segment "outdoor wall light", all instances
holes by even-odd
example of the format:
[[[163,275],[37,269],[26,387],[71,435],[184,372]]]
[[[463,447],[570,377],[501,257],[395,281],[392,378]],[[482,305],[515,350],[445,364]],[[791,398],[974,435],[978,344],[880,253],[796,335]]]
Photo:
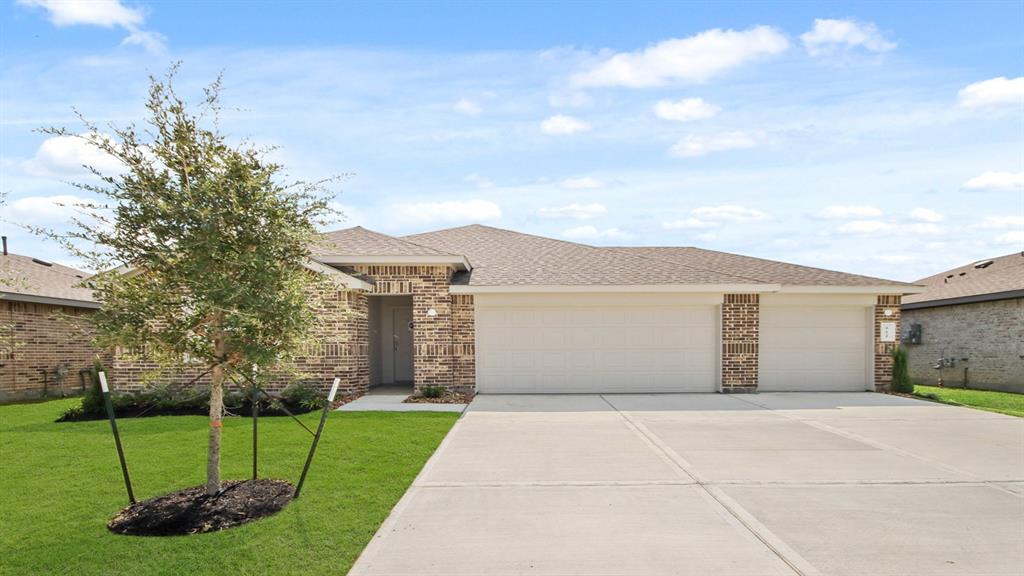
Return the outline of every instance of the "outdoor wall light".
[[[888,317],[893,315],[893,313],[894,313],[892,309],[885,309],[883,313],[884,315]]]
[[[427,310],[426,315],[429,317],[433,317],[437,316],[437,311],[432,308]]]

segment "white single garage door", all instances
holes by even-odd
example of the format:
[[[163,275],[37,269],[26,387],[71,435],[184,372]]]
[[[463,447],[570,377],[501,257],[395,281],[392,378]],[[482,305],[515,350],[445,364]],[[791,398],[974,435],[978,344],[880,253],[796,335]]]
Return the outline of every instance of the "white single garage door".
[[[656,295],[534,295],[477,295],[475,299],[477,388],[482,393],[523,393],[710,392],[716,389],[718,326],[716,305],[707,298]]]
[[[760,309],[760,326],[759,391],[862,391],[870,388],[871,359],[869,355],[869,307],[859,303],[850,304],[848,299],[837,298],[830,302],[827,298],[807,297],[800,303],[791,302],[773,303],[771,297],[763,297]]]

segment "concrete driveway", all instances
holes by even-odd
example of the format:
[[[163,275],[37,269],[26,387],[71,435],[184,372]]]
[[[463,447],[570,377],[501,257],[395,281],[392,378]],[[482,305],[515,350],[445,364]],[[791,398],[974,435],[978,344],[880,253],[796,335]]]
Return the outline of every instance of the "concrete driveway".
[[[754,395],[647,395],[479,396],[461,418],[353,567],[353,575],[703,575],[913,575],[1022,575],[1024,564],[1024,419],[872,393],[765,393]]]

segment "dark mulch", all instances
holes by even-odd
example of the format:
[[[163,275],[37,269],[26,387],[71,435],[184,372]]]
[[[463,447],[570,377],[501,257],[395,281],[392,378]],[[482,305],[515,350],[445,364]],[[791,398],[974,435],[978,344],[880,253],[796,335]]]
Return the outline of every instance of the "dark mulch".
[[[287,481],[266,479],[223,482],[221,494],[213,496],[206,496],[205,486],[193,487],[134,504],[124,509],[108,523],[108,527],[113,533],[143,536],[166,536],[191,534],[217,531],[269,516],[279,511],[293,499],[294,486]]]
[[[412,395],[405,399],[403,403],[447,404],[467,404],[473,400],[473,394],[467,393],[447,393],[439,397],[434,398],[416,395]]]

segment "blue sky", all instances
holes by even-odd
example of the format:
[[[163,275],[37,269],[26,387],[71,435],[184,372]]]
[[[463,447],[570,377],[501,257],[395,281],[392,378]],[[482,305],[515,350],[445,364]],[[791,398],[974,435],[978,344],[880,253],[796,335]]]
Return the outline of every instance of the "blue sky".
[[[64,182],[83,178],[82,162],[117,168],[72,142],[44,137],[32,129],[55,124],[77,129],[72,106],[101,123],[141,120],[147,73],[161,73],[175,59],[183,62],[178,87],[191,96],[223,70],[228,113],[222,128],[239,138],[281,146],[275,154],[295,177],[312,178],[352,172],[335,199],[352,224],[398,235],[476,222],[599,245],[693,245],[910,281],[973,260],[1024,249],[1024,3],[918,3],[418,3],[234,3],[19,0],[0,6],[0,188],[9,198],[1,226],[15,252],[71,263],[58,249],[26,233],[18,223],[61,227],[70,214],[58,204],[82,195]]]

